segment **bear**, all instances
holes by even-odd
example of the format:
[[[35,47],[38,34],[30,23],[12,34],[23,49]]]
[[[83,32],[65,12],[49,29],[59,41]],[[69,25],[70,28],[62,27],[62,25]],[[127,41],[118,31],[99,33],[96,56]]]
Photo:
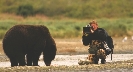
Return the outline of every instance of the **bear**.
[[[43,59],[46,66],[50,66],[52,61],[55,58],[57,49],[56,46],[55,40],[54,39],[51,35],[48,28],[46,26],[42,25],[31,25],[21,24],[17,24],[19,25],[15,25],[12,27],[6,32],[2,41],[3,43],[3,49],[5,54],[6,54],[10,61],[11,65],[11,67],[18,66],[39,66],[38,63],[40,55],[43,54]]]

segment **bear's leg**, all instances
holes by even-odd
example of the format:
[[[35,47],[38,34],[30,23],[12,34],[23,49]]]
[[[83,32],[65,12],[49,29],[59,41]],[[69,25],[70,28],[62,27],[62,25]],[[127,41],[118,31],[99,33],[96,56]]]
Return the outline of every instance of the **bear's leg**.
[[[26,56],[27,60],[27,66],[32,66],[32,55],[31,54],[27,54]]]
[[[11,67],[18,66],[18,62],[16,58],[14,57],[9,57],[11,63]]]
[[[38,54],[34,56],[33,59],[33,66],[39,66],[38,63],[40,55],[41,54]]]
[[[38,66],[38,61],[41,54],[41,51],[39,51],[35,50],[35,52],[33,51],[31,52],[29,51],[26,57],[27,57],[27,66]],[[39,49],[39,48],[38,47],[38,49]]]
[[[33,66],[39,66],[38,63],[39,57],[40,55],[31,54],[33,55],[29,54],[27,54],[27,66],[32,66],[32,62],[33,62]]]
[[[33,66],[40,66],[38,64],[39,58],[42,52],[41,48],[42,49],[43,48],[39,47],[37,48],[41,50],[36,51],[33,56]],[[40,44],[40,46],[41,46],[41,45]]]
[[[25,66],[26,64],[25,59],[25,55],[20,56],[18,58],[19,66]]]

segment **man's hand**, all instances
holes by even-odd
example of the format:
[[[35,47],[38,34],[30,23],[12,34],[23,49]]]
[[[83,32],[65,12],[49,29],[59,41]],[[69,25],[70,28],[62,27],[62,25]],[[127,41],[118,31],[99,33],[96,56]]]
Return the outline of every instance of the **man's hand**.
[[[90,34],[86,33],[83,33],[84,36],[88,36]]]
[[[90,28],[91,33],[94,33],[94,31]]]

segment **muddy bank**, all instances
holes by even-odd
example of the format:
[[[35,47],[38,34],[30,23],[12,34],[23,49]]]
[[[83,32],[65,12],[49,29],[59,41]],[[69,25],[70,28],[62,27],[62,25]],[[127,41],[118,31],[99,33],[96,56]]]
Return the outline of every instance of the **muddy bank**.
[[[104,71],[111,72],[133,72],[133,54],[113,54],[113,60],[110,59],[110,55],[108,56],[106,60],[108,62],[105,64],[100,64],[100,61],[99,64],[95,64],[83,65],[78,65],[78,59],[84,59],[88,56],[86,55],[56,55],[55,59],[52,62],[51,66],[46,67],[43,61],[42,56],[40,58],[39,64],[40,66],[33,67],[33,66],[16,67],[10,67],[10,63],[7,57],[2,55],[0,56],[0,60],[4,60],[0,62],[0,71],[15,71],[32,72],[30,71],[34,72],[37,71],[41,72],[45,71],[50,72],[63,72],[61,71],[66,72],[88,72],[88,71],[92,72],[96,71],[94,72],[99,72],[100,70],[100,72]]]
[[[78,65],[78,60],[81,59],[87,59],[85,58],[89,55],[85,54],[82,54],[84,55],[56,55],[55,59],[53,60],[51,65],[55,66],[66,65],[67,66]],[[111,55],[108,55],[106,59],[106,62],[109,63],[119,61],[125,61],[133,59],[133,54],[113,54],[112,57],[112,61],[111,59]],[[4,67],[10,67],[10,63],[8,58],[4,55],[1,55],[0,58],[1,63],[0,61],[0,67],[3,67],[4,64]],[[41,66],[45,66],[44,62],[43,61],[43,57],[41,54],[39,61],[39,65]]]

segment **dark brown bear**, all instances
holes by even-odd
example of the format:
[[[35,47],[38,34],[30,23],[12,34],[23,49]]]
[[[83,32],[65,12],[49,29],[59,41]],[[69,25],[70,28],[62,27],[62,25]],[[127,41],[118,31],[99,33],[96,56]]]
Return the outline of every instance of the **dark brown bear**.
[[[5,53],[8,57],[10,60],[12,68],[14,66],[25,66],[27,63],[27,66],[38,66],[38,61],[41,54],[43,51],[43,58],[46,65],[46,66],[50,66],[51,62],[55,57],[56,53],[56,45],[54,40],[50,34],[50,33],[47,27],[42,25],[16,25],[14,26],[7,31],[4,37],[3,42],[3,49]],[[26,55],[26,59],[25,61],[25,57]]]

